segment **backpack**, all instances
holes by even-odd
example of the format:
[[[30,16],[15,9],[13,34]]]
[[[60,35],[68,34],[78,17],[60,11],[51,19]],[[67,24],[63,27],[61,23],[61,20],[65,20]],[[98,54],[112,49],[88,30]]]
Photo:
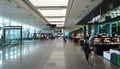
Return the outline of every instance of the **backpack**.
[[[91,49],[89,48],[89,44],[88,40],[84,40],[84,42],[82,48],[83,51],[89,54],[91,53]]]

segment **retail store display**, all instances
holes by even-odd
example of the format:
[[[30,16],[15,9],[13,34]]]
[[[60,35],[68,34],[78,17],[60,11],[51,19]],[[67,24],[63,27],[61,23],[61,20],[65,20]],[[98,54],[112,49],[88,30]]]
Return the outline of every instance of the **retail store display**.
[[[104,54],[104,51],[108,51],[111,49],[115,49],[119,48],[120,42],[120,37],[116,36],[117,37],[110,37],[106,34],[100,34],[96,36],[95,36],[93,41],[94,45],[94,46],[96,49],[96,54],[101,55],[105,56],[103,55],[108,53],[106,52]]]
[[[112,37],[106,36],[100,35],[102,36],[96,36],[94,39],[94,44],[107,44],[105,43],[110,44],[120,44],[120,37],[115,36],[117,37]]]

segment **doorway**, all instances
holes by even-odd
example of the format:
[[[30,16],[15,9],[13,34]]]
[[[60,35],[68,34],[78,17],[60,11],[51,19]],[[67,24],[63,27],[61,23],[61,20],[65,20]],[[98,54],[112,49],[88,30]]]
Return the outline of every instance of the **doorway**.
[[[3,29],[3,43],[6,44],[13,45],[18,44],[22,44],[22,26],[4,26]]]

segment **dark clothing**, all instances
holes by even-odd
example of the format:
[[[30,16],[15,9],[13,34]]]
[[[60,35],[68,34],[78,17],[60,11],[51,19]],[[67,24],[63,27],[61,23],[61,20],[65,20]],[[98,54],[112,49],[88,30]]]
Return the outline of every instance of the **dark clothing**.
[[[84,40],[80,40],[80,46],[84,46],[83,45]]]
[[[83,52],[85,53],[85,57],[88,62],[89,59],[89,54],[87,52]]]
[[[82,47],[85,54],[86,59],[88,62],[90,52],[91,52],[89,47],[89,43],[88,40],[85,40],[83,44],[83,47]]]
[[[74,38],[74,43],[78,43],[79,39],[78,38]]]
[[[86,52],[89,48],[89,44],[87,40],[84,40],[82,48],[84,49],[82,50]]]
[[[64,42],[67,42],[67,37],[65,35],[63,38]]]

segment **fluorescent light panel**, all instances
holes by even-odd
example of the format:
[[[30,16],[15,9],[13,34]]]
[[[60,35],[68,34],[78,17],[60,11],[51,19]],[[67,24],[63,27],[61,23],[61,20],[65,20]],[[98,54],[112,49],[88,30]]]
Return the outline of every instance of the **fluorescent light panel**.
[[[57,6],[53,7],[55,6],[48,7],[50,6],[47,6],[43,7],[36,7],[37,9],[44,10],[62,10],[68,8],[66,7],[67,8],[63,7]]]
[[[49,23],[52,24],[64,24],[64,22],[60,22],[62,23]]]
[[[65,25],[55,25],[58,27],[63,27]]]
[[[68,0],[28,0],[35,6],[67,6],[68,4]]]
[[[65,21],[48,21],[51,23],[60,23]]]
[[[65,21],[65,18],[45,18],[49,21]]]
[[[44,16],[66,16],[66,9],[60,10],[42,10],[38,9],[39,12]]]
[[[46,16],[46,18],[65,18],[65,16]]]

